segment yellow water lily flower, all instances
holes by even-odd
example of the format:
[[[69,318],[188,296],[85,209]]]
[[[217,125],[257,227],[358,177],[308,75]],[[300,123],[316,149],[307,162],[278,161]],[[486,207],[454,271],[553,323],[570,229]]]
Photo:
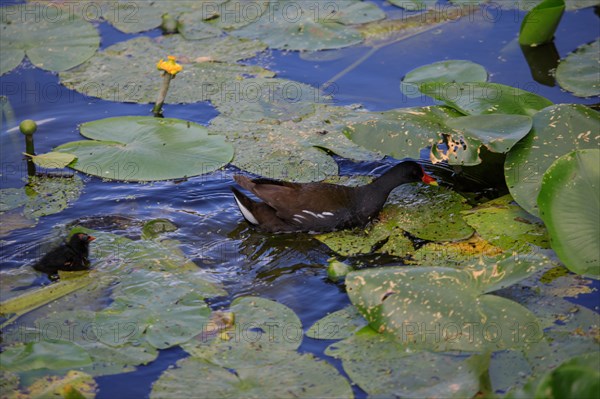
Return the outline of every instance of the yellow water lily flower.
[[[162,70],[173,76],[174,76],[184,68],[181,65],[176,62],[176,57],[172,56],[168,56],[167,62],[162,59],[157,63],[157,68],[158,70]]]

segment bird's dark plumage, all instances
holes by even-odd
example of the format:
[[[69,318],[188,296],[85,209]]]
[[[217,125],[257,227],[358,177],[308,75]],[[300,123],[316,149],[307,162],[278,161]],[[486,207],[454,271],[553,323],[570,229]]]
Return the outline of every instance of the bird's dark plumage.
[[[235,175],[233,180],[265,202],[255,202],[235,188],[232,189],[236,202],[244,217],[249,223],[269,232],[324,232],[365,225],[379,213],[385,203],[390,192],[396,187],[405,183],[422,181],[429,184],[435,183],[435,179],[425,173],[420,165],[412,161],[406,161],[396,165],[368,185],[353,187],[323,183],[292,183],[262,178],[254,179],[241,175]]]
[[[62,244],[58,247],[50,251],[46,254],[34,265],[34,269],[47,274],[50,276],[55,276],[59,270],[66,271],[74,271],[85,270],[89,268],[89,243],[95,239],[95,237],[82,233],[76,233],[67,242]]]

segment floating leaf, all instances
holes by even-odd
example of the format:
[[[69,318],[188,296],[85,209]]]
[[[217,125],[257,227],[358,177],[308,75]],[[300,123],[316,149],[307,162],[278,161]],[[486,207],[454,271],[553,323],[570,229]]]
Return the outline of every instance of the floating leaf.
[[[467,115],[496,114],[512,114],[533,116],[538,111],[553,104],[548,100],[536,94],[513,87],[495,83],[479,82],[471,83],[425,83],[420,85],[419,89],[422,93],[444,102],[447,105]]]
[[[295,352],[301,343],[303,334],[301,322],[294,312],[286,306],[264,298],[256,297],[242,297],[235,300],[228,311],[233,312],[235,323],[231,326],[221,325],[217,322],[210,322],[205,325],[201,335],[181,346],[195,357],[201,357],[224,367],[235,368],[241,363],[250,363],[256,365],[267,365],[279,360],[277,356],[286,353]]]
[[[376,331],[392,334],[401,344],[435,350],[457,350],[474,351],[490,348],[496,350],[522,346],[527,339],[540,339],[527,336],[525,329],[520,327],[537,323],[536,318],[527,309],[515,302],[498,296],[483,294],[504,285],[502,279],[512,275],[512,266],[509,262],[505,268],[490,267],[468,270],[461,270],[439,267],[389,267],[378,269],[369,269],[350,273],[346,279],[347,291],[352,302]],[[520,268],[514,268],[514,273],[520,273]]]
[[[213,171],[227,164],[233,156],[233,148],[226,142],[224,137],[209,134],[206,128],[198,124],[177,119],[130,116],[109,118],[81,124],[80,133],[91,140],[70,142],[59,146],[54,150],[76,154],[77,160],[72,167],[85,173],[108,179],[131,181],[148,181],[173,179],[193,176]]]
[[[279,356],[274,364],[264,365],[256,365],[249,362],[239,362],[232,368],[226,368],[212,364],[204,360],[192,357],[177,361],[177,368],[167,369],[154,384],[150,397],[152,399],[184,397],[197,390],[200,376],[202,387],[202,395],[208,397],[231,398],[257,398],[278,397],[311,398],[320,397],[353,398],[352,390],[347,380],[340,375],[334,367],[307,354],[302,355],[292,352]]]
[[[381,223],[376,223],[365,230],[356,229],[352,230],[344,230],[316,235],[315,238],[325,244],[333,251],[343,256],[353,256],[377,252],[382,253],[381,246],[389,241],[393,235],[394,247],[390,248],[391,244],[385,249],[392,249],[391,254],[399,256],[404,256],[409,253],[414,249],[411,240],[403,236],[403,231],[395,227],[393,220],[392,222],[387,224]]]
[[[73,13],[62,12],[58,7],[47,7],[34,9],[32,17],[27,4],[0,7],[0,50],[0,60],[0,75],[4,74],[17,67],[25,56],[36,66],[43,69],[53,71],[63,71],[74,67],[84,62],[94,55],[99,46],[100,38],[94,26]],[[45,10],[44,17],[38,14]]]
[[[426,65],[412,70],[405,75],[401,82],[400,89],[408,98],[420,97],[419,86],[423,83],[433,82],[450,83],[483,82],[487,81],[487,72],[484,67],[471,61],[461,60],[445,60]]]
[[[504,167],[504,172],[507,184],[511,194],[518,204],[531,214],[538,216],[537,198],[540,190],[543,175],[548,167],[560,156],[577,149],[597,149],[600,145],[600,136],[596,134],[600,118],[600,113],[582,105],[568,104],[561,104],[544,109],[533,117],[533,130],[513,147],[507,155]]]
[[[168,55],[174,55],[184,68],[171,83],[165,103],[190,103],[209,100],[215,98],[223,99],[232,94],[238,96],[243,95],[238,88],[240,79],[249,76],[271,76],[275,74],[260,67],[235,64],[236,61],[253,57],[265,48],[264,44],[256,41],[244,40],[229,36],[190,41],[185,40],[179,35],[171,35],[154,39],[140,37],[117,43],[105,49],[89,61],[77,68],[60,74],[61,83],[87,96],[122,102],[153,103],[162,83],[162,75],[156,71],[156,61]],[[199,62],[210,58],[211,62]]]
[[[600,49],[600,40],[596,40],[590,44],[582,45],[560,62],[556,70],[556,80],[562,88],[571,92],[576,96],[581,97],[590,97],[600,95],[600,78],[598,70],[598,66]]]
[[[341,48],[357,44],[363,41],[363,36],[356,30],[343,24],[349,23],[373,21],[381,19],[383,13],[375,11],[372,5],[357,5],[358,1],[323,0],[310,3],[287,3],[283,0],[277,0],[269,4],[269,11],[251,23],[233,32],[234,35],[263,41],[268,44],[270,48],[289,50],[306,50],[311,51]],[[369,10],[366,14],[365,9]]]
[[[552,41],[554,34],[564,12],[565,8],[565,0],[543,0],[526,14],[521,25],[519,37],[519,44],[524,45],[534,46],[546,43]]]
[[[75,155],[66,153],[56,152],[51,152],[44,154],[36,155],[24,154],[31,158],[36,165],[42,168],[46,168],[50,169],[55,168],[64,168],[72,162],[76,157]]]
[[[22,371],[40,369],[49,369],[53,370],[58,369],[79,367],[91,364],[91,359],[85,350],[78,345],[69,341],[51,340],[40,340],[42,341],[10,346],[4,349],[0,358],[0,368],[4,370],[13,371]]]
[[[93,378],[88,374],[73,370],[71,370],[63,377],[54,376],[41,378],[37,380],[25,390],[31,398],[56,397],[62,397],[66,399],[91,399],[95,397],[97,385]],[[19,395],[14,397],[20,398]]]
[[[166,232],[172,232],[177,230],[177,226],[167,219],[160,218],[146,222],[142,228],[142,239],[153,239]]]
[[[444,122],[449,118],[461,115],[450,108],[433,106],[429,107],[406,108],[382,112],[374,112],[361,115],[361,119],[355,122],[351,121],[344,132],[353,142],[370,150],[380,152],[398,159],[409,157],[419,159],[421,149],[436,143],[447,130]]]
[[[543,248],[549,248],[549,239],[545,228],[541,221],[523,210],[520,206],[516,205],[510,195],[506,195],[497,199],[487,202],[473,209],[462,212],[463,217],[468,224],[475,229],[480,236],[491,243],[503,249],[516,251],[520,252],[527,249],[529,244],[533,244]]]
[[[405,9],[409,11],[421,11],[427,9],[432,9],[436,6],[437,0],[389,0],[389,3],[394,5]]]
[[[350,305],[342,309],[332,313],[319,320],[308,329],[305,334],[307,337],[315,339],[342,339],[350,337],[356,332],[368,324],[366,320],[362,316],[354,306]]]
[[[468,264],[478,263],[484,259],[492,259],[497,257],[503,252],[501,248],[497,247],[482,239],[478,235],[474,235],[465,241],[437,243],[433,242],[425,244],[412,254],[411,259],[407,260],[406,263],[420,265],[454,267],[461,268]]]
[[[545,172],[538,200],[540,215],[548,228],[553,248],[564,263],[571,271],[581,274],[587,274],[600,279],[600,149],[590,149],[571,152],[557,159]]]
[[[397,226],[415,236],[423,239],[435,241],[452,241],[469,238],[474,232],[463,219],[460,212],[471,208],[465,199],[454,191],[441,187],[428,186],[420,185],[405,185],[393,192],[388,200],[388,204],[380,215],[380,219],[385,222],[392,222]]]
[[[379,334],[370,329],[365,328],[349,338],[331,345],[326,350],[326,354],[341,359],[344,370],[350,378],[371,396],[414,398],[437,397],[460,398],[473,397],[479,389],[479,376],[486,368],[477,355],[470,357],[424,351],[408,351],[404,345],[393,337]]]

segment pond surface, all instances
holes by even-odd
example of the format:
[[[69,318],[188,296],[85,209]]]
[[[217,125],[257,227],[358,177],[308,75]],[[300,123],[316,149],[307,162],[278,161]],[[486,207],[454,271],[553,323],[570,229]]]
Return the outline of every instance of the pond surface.
[[[149,184],[124,183],[83,176],[85,186],[83,194],[72,206],[62,212],[41,218],[36,226],[13,231],[2,237],[2,270],[27,267],[40,255],[37,249],[62,226],[78,221],[102,230],[139,238],[139,222],[166,217],[180,228],[167,236],[180,242],[181,248],[196,264],[225,286],[230,296],[218,298],[211,306],[217,308],[227,305],[236,297],[254,295],[273,299],[294,309],[306,329],[328,313],[342,308],[350,302],[342,286],[328,281],[326,270],[327,261],[334,253],[309,235],[297,234],[275,236],[258,232],[248,227],[238,210],[231,195],[232,175],[240,171],[231,166],[219,171],[180,182],[161,182]],[[490,81],[510,85],[540,94],[555,103],[593,103],[597,100],[577,98],[557,87],[549,87],[535,81],[517,41],[517,34],[524,13],[506,9],[502,14],[475,15],[381,48],[371,53],[365,60],[349,68],[373,49],[362,46],[319,53],[319,59],[295,52],[270,51],[268,55],[248,62],[268,67],[280,77],[318,86],[335,79],[332,94],[337,105],[361,104],[370,111],[434,104],[428,97],[407,98],[399,90],[400,79],[407,72],[419,66],[446,59],[465,59],[481,64],[491,73]],[[2,188],[22,186],[28,170],[21,154],[24,150],[23,138],[18,130],[19,121],[26,119],[41,121],[35,137],[36,152],[44,153],[65,142],[79,139],[78,125],[91,120],[124,115],[149,115],[152,106],[110,102],[84,96],[61,86],[56,75],[26,64],[1,77],[1,95],[6,96],[14,112],[14,120],[1,120]],[[164,369],[188,354],[176,348],[162,351],[157,360],[131,373],[96,378],[100,388],[97,398],[120,398],[147,397],[153,383]],[[556,33],[555,45],[561,59],[583,43],[595,40],[598,33],[598,16],[590,8],[565,14]],[[184,105],[165,105],[165,116],[206,124],[218,114],[207,102]],[[305,338],[300,349],[326,359],[341,371],[340,362],[324,355],[323,350],[330,342]],[[387,161],[361,164],[340,160],[340,174],[366,174],[376,169]],[[102,48],[134,36],[121,33],[106,23],[97,25],[102,37]],[[580,296],[578,302],[596,311],[599,297],[595,281],[593,294]],[[372,258],[365,261],[383,265],[392,260]],[[388,5],[379,3],[390,15],[397,11]],[[157,29],[143,34],[154,37],[161,34]],[[355,386],[356,397],[366,397],[365,393]]]

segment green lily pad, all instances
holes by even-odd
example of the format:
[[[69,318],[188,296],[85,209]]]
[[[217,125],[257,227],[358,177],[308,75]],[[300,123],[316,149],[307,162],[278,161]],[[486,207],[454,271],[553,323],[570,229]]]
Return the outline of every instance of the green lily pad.
[[[350,140],[370,150],[380,152],[398,159],[409,157],[414,158],[419,158],[421,149],[435,144],[447,130],[445,123],[448,118],[459,116],[460,114],[450,108],[433,106],[429,107],[406,108],[382,112],[376,112],[368,113],[359,120],[350,122],[344,132]]]
[[[548,100],[536,94],[513,87],[495,83],[480,82],[466,83],[434,83],[422,83],[418,88],[422,93],[441,101],[447,105],[467,115],[498,114],[511,114],[532,116],[538,111],[553,104]]]
[[[55,151],[71,153],[77,155],[77,160],[72,167],[85,173],[108,179],[131,181],[148,181],[173,179],[193,176],[213,171],[227,164],[233,156],[233,149],[222,136],[210,135],[205,127],[194,123],[176,119],[132,116],[109,118],[82,124],[80,130],[82,135],[92,140],[70,142],[57,147]]]
[[[412,254],[410,259],[406,260],[406,264],[411,264],[429,266],[439,266],[460,268],[483,259],[488,259],[495,258],[504,251],[484,240],[476,234],[467,240],[452,242],[445,242],[441,243],[431,242],[422,246]]]
[[[391,193],[386,206],[380,216],[380,220],[392,222],[400,228],[419,238],[434,241],[454,241],[468,238],[473,234],[473,230],[463,219],[460,212],[470,208],[465,198],[453,191],[442,187],[419,185],[405,185]]]
[[[394,229],[393,223],[376,223],[364,230],[357,229],[351,230],[344,230],[316,235],[315,238],[325,244],[333,251],[342,256],[354,256],[363,254],[378,253],[382,252],[382,245],[393,239],[393,248],[391,243],[385,250],[393,249],[391,254],[399,256],[404,256],[414,249],[411,240],[405,237],[400,229]]]
[[[289,50],[312,51],[347,47],[363,41],[363,36],[353,28],[344,24],[380,20],[383,12],[377,12],[372,5],[357,5],[360,1],[349,0],[344,1],[334,0],[330,1],[324,0],[307,3],[303,2],[291,3],[281,0],[277,0],[269,4],[269,11],[251,23],[231,33],[243,37],[260,40],[268,44],[270,48]]]
[[[27,154],[33,161],[36,165],[42,168],[52,169],[53,168],[64,168],[77,158],[72,154],[56,152],[51,152],[45,154],[35,155],[31,155]]]
[[[348,305],[347,307],[332,313],[319,320],[308,329],[305,334],[307,337],[315,339],[343,339],[351,337],[356,332],[366,326],[368,323],[353,305]]]
[[[207,10],[205,8],[204,8],[190,12],[186,12],[180,15],[177,20],[177,30],[186,40],[199,40],[220,36],[224,33],[222,30],[213,24],[208,23],[205,19]]]
[[[257,66],[245,66],[234,62],[253,57],[266,48],[265,44],[255,41],[238,39],[230,36],[209,38],[202,40],[187,41],[179,35],[170,35],[154,39],[140,37],[117,43],[103,50],[88,62],[76,68],[60,74],[62,84],[87,96],[100,98],[111,101],[126,102],[151,103],[155,102],[163,80],[162,75],[156,69],[156,63],[168,55],[176,56],[183,69],[170,84],[165,103],[190,103],[209,100],[213,98],[224,98],[231,93],[240,94],[237,88],[239,80],[248,76],[273,76],[274,73]]]
[[[249,362],[238,363],[231,369],[225,368],[194,357],[183,359],[177,362],[177,368],[167,369],[154,384],[150,395],[150,399],[185,397],[191,392],[197,392],[199,380],[201,377],[202,395],[208,397],[231,398],[265,398],[269,397],[294,398],[311,398],[320,397],[353,398],[352,390],[347,380],[340,375],[334,367],[307,354],[301,355],[294,352],[279,356],[277,363],[266,365],[256,365]]]
[[[39,369],[51,369],[74,368],[89,365],[92,361],[86,351],[78,345],[69,341],[51,340],[40,340],[42,341],[10,346],[4,349],[0,358],[0,367],[2,370],[15,371],[23,371]]]
[[[24,4],[0,8],[0,59],[0,75],[7,73],[18,66],[26,55],[34,66],[47,70],[62,71],[72,68],[86,61],[94,55],[99,46],[100,38],[98,33],[92,24],[71,13],[61,12],[60,8],[37,8],[31,16],[30,5]],[[40,16],[44,9],[49,15]]]
[[[181,346],[194,357],[204,358],[212,363],[226,367],[235,368],[244,363],[259,365],[273,364],[282,353],[295,352],[301,343],[303,334],[301,321],[291,309],[286,306],[265,298],[255,297],[240,297],[233,302],[229,310],[234,314],[234,324],[230,326],[221,326],[216,323],[206,323],[201,335]]]
[[[226,0],[222,2],[219,0],[219,4],[214,3],[204,8],[206,13],[203,19],[207,20],[221,29],[228,31],[238,29],[258,20],[262,15],[270,10],[269,0]]]
[[[600,149],[589,149],[571,152],[557,159],[545,172],[538,200],[540,215],[548,228],[553,248],[564,263],[571,271],[600,278]]]
[[[546,230],[543,224],[540,220],[532,216],[515,203],[510,195],[506,195],[497,199],[485,203],[473,209],[462,212],[464,220],[475,229],[480,236],[491,243],[505,250],[512,250],[520,252],[528,247],[528,244],[533,244],[543,248],[549,248],[549,238]]]
[[[600,118],[600,113],[582,105],[568,104],[562,104],[546,108],[533,117],[533,130],[513,147],[507,155],[504,167],[504,172],[507,184],[511,194],[518,204],[531,214],[539,216],[537,199],[541,186],[543,174],[556,159],[567,153],[577,149],[597,149],[600,145],[600,136],[596,134]]]
[[[505,285],[501,280],[511,275],[511,263],[500,273],[497,267],[485,267],[478,269],[462,270],[440,267],[391,267],[351,272],[346,279],[347,291],[352,302],[375,330],[393,335],[404,345],[430,349],[435,351],[446,350],[476,351],[491,348],[496,350],[522,346],[527,339],[540,339],[527,336],[524,328],[518,327],[537,323],[535,316],[525,308],[517,303],[498,296],[484,294]],[[520,273],[518,266],[514,273]]]
[[[418,97],[422,95],[419,91],[419,86],[423,83],[431,82],[452,83],[479,82],[483,82],[487,81],[487,72],[484,67],[471,61],[461,60],[445,60],[426,65],[412,70],[405,75],[401,82],[400,89],[407,97],[412,98]]]
[[[528,12],[523,19],[520,30],[519,37],[519,44],[523,45],[534,46],[540,45],[552,41],[554,34],[563,14],[565,10],[565,0],[543,0]]]
[[[437,3],[437,0],[389,0],[390,4],[403,8],[409,11],[421,11],[427,9],[433,9]]]
[[[564,89],[571,92],[576,96],[581,97],[590,97],[600,95],[600,80],[598,74],[598,55],[600,52],[600,40],[596,40],[590,44],[586,44],[579,47],[560,62],[556,70],[556,79],[559,85]]]
[[[326,350],[326,354],[341,359],[344,370],[350,378],[371,396],[378,397],[391,397],[414,398],[437,397],[460,398],[472,397],[479,391],[479,375],[486,371],[486,362],[476,355],[470,357],[424,351],[407,351],[405,346],[393,337],[379,334],[370,329],[366,328],[349,338],[331,345]]]

